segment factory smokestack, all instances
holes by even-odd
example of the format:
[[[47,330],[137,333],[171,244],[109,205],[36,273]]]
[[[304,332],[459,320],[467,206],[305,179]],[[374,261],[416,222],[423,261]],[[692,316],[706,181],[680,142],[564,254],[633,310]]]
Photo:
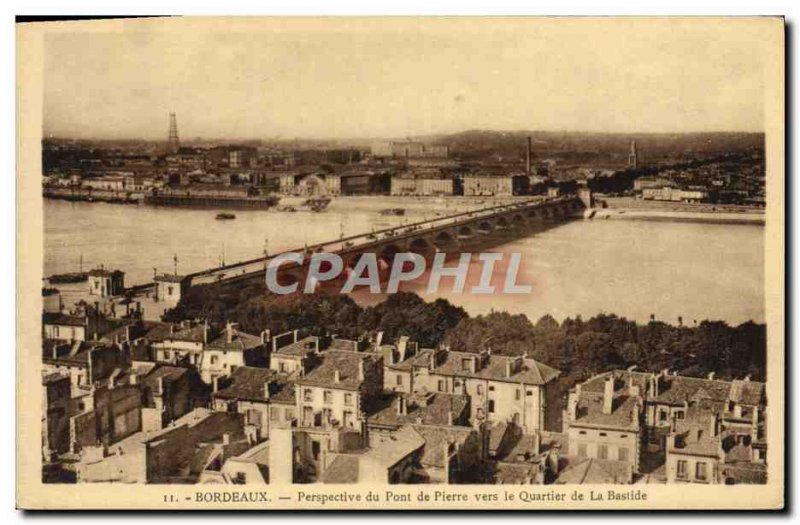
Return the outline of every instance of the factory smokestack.
[[[527,175],[531,175],[531,167],[532,145],[531,138],[529,135],[527,138],[526,165],[526,171]]]

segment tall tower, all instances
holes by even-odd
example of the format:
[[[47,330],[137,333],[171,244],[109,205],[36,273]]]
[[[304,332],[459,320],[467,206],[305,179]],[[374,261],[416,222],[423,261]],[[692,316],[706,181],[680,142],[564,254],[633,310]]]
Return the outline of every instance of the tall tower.
[[[631,169],[636,169],[638,166],[638,158],[635,140],[631,140],[630,149],[628,160],[628,167]]]
[[[529,175],[531,174],[532,146],[532,140],[530,136],[528,136],[527,139],[526,162],[526,174]]]
[[[170,113],[170,123],[168,137],[167,148],[167,152],[170,154],[174,154],[178,152],[179,146],[179,141],[177,123],[176,117],[175,113]]]

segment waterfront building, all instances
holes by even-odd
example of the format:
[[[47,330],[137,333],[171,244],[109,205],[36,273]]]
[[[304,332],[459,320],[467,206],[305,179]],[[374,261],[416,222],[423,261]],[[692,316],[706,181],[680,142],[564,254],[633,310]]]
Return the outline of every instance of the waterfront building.
[[[180,300],[188,285],[184,276],[173,274],[165,274],[155,275],[153,280],[155,284],[155,300],[162,301],[172,304],[177,304]]]
[[[642,189],[642,198],[646,200],[666,201],[677,202],[704,202],[708,200],[708,192],[704,190],[696,189],[685,190],[668,186],[650,187]]]
[[[400,196],[442,196],[453,195],[453,180],[450,178],[434,178],[412,177],[393,176],[391,179],[391,195]]]
[[[463,192],[464,196],[513,196],[513,178],[509,175],[484,175],[475,173],[465,174],[463,181]]]
[[[117,270],[109,270],[102,267],[90,270],[88,274],[89,294],[104,297],[120,295],[124,292],[124,272]]]

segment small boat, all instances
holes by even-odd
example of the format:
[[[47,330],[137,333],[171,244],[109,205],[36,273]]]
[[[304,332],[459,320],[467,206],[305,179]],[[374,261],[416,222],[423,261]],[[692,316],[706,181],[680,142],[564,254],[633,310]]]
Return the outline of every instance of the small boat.
[[[405,215],[406,211],[405,209],[401,208],[387,208],[389,209],[384,209],[380,211],[380,214],[385,216],[390,215],[397,216],[401,216]]]
[[[232,220],[236,218],[236,214],[225,212],[221,212],[223,213],[218,213],[216,216],[216,220]]]

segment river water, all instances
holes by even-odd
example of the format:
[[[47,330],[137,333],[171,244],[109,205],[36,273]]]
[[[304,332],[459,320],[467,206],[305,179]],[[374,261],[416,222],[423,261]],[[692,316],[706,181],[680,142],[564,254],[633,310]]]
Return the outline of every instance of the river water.
[[[615,220],[585,220],[571,222],[494,249],[508,254],[519,253],[523,263],[516,282],[532,285],[532,294],[498,294],[477,298],[469,293],[457,294],[444,285],[435,296],[444,297],[475,315],[495,309],[527,314],[532,321],[547,313],[558,319],[579,315],[585,318],[605,311],[645,323],[651,316],[675,324],[680,315],[685,323],[705,319],[717,319],[736,324],[749,320],[764,322],[764,230],[761,226]],[[44,208],[45,226],[45,275],[78,271],[82,256],[84,271],[101,264],[126,271],[126,285],[148,282],[155,271],[173,271],[173,257],[178,257],[178,273],[183,274],[218,266],[223,258],[229,263],[261,256],[265,248],[272,253],[349,235],[434,217],[435,211],[448,214],[465,207],[493,204],[449,200],[403,201],[406,217],[381,216],[378,209],[398,205],[391,198],[339,198],[323,213],[251,210],[235,212],[237,219],[228,221],[215,220],[217,211],[45,200]],[[376,297],[357,297],[362,302],[378,301]],[[418,286],[413,287],[429,300],[433,298]],[[478,273],[477,261],[469,275]]]

